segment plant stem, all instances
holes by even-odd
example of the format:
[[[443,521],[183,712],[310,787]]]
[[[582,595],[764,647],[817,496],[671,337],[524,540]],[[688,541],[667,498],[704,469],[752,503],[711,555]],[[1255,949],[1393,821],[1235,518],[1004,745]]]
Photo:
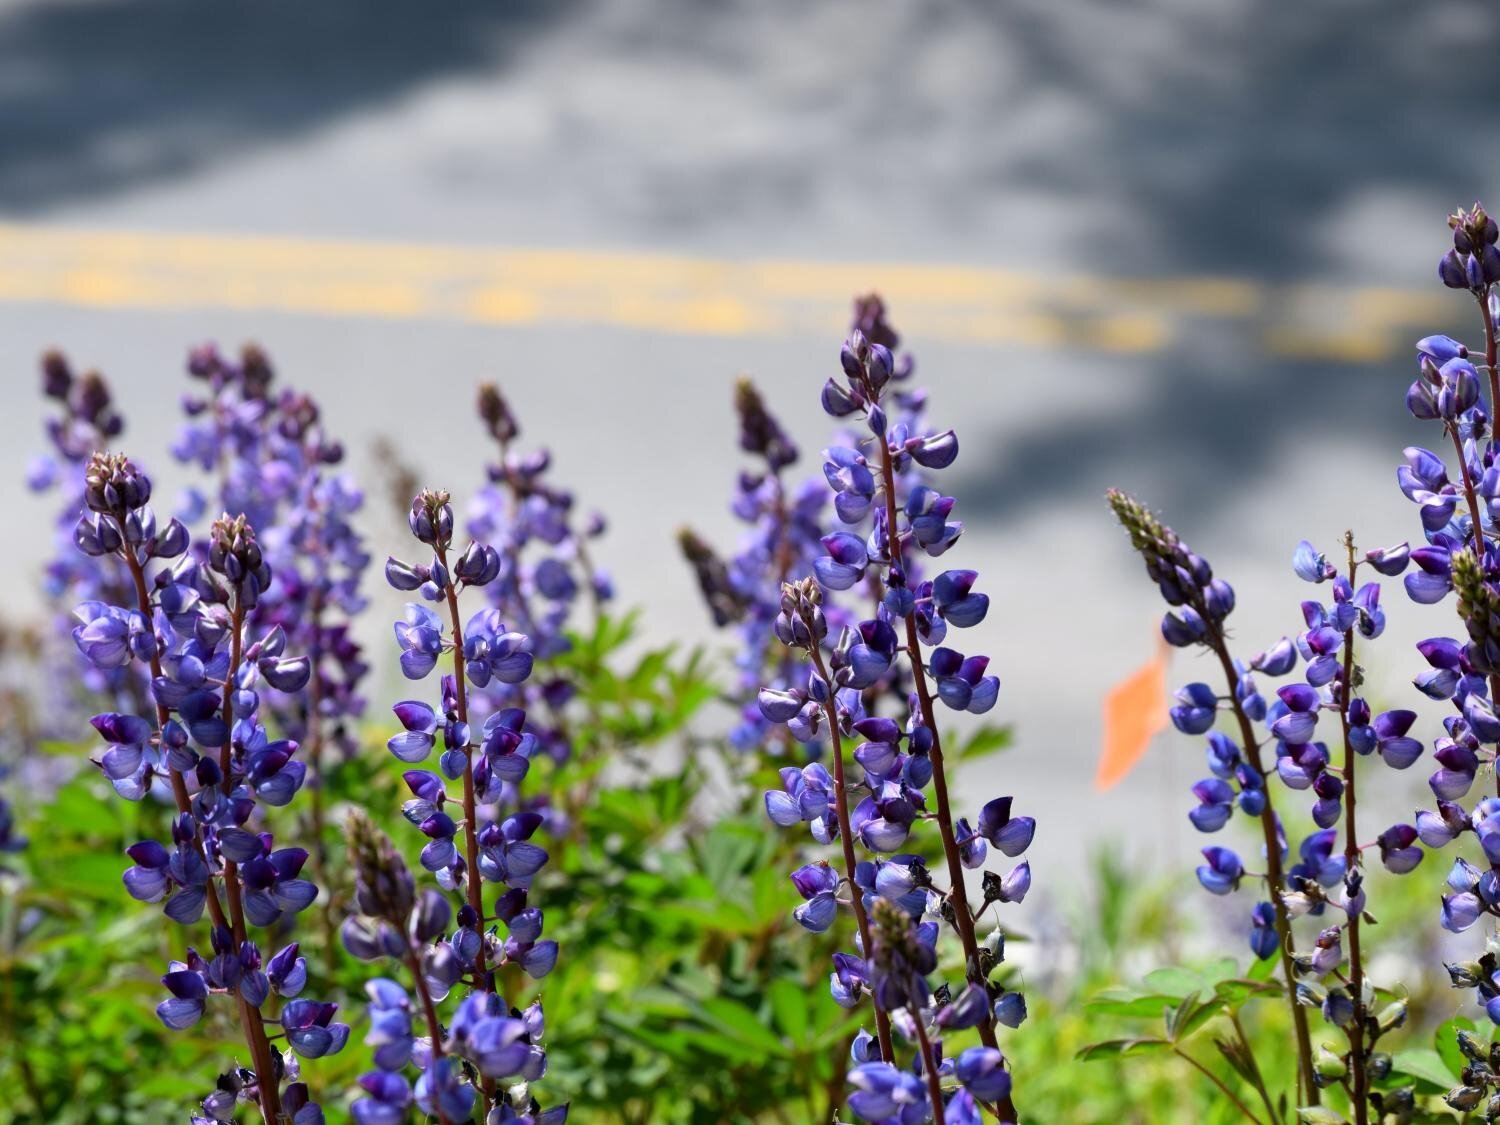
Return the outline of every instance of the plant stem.
[[[252,1005],[237,991],[236,996],[246,1028],[257,1073],[262,1110],[269,1125],[280,1120],[279,1092],[272,1055],[259,1008]],[[231,777],[234,717],[233,693],[237,673],[241,662],[245,616],[240,590],[236,587],[231,618],[231,654],[223,701],[223,720],[228,731],[220,757],[223,773],[222,790],[227,796],[233,789]],[[237,944],[243,944],[248,938],[243,909],[241,887],[235,862],[225,859],[224,879],[231,916],[232,930]]]
[[[1260,1125],[1260,1121],[1244,1102],[1210,1069],[1180,1047],[1174,1044],[1172,1048],[1174,1054],[1185,1060],[1213,1082],[1240,1112],[1243,1116],[1256,1125]]]
[[[988,984],[980,970],[979,949],[974,927],[974,917],[968,903],[964,869],[954,830],[941,740],[921,652],[915,609],[904,615],[905,647],[922,721],[931,733],[930,761],[932,766],[936,816],[949,876],[949,899],[965,954],[967,979],[988,990]],[[879,447],[887,529],[887,556],[889,565],[905,575],[897,508],[893,460],[885,437],[880,435],[875,439]],[[982,1042],[989,1047],[998,1049],[991,1007],[987,1000],[984,1015],[978,1027]],[[998,1102],[1001,1120],[1014,1121],[1017,1115],[1008,1094]],[[879,400],[866,383],[872,401]]]
[[[1356,1125],[1368,1125],[1369,1080],[1364,1040],[1366,1014],[1363,998],[1364,974],[1360,942],[1360,911],[1349,912],[1347,929],[1350,941],[1350,987],[1354,1009],[1354,1019],[1347,1033],[1350,1049],[1350,1066],[1352,1077],[1351,1098]],[[1354,750],[1350,737],[1349,708],[1353,698],[1354,650],[1355,629],[1351,627],[1344,635],[1342,690],[1339,700],[1344,747],[1344,774],[1346,893],[1349,879],[1361,862],[1356,825],[1356,763],[1359,756]],[[1345,541],[1348,553],[1348,579],[1352,589],[1357,569],[1352,533],[1346,533]]]
[[[1268,1120],[1274,1125],[1281,1125],[1280,1116],[1274,1106],[1252,1047],[1237,1012],[1231,1007],[1226,1006],[1227,1013],[1248,1061],[1253,1071],[1255,1087],[1268,1113]]]
[[[1453,428],[1447,427],[1459,461],[1466,499],[1470,513],[1475,557],[1482,567],[1485,554],[1485,543],[1476,491],[1460,439]],[[1489,680],[1491,700],[1500,700],[1500,675],[1490,675]],[[1500,763],[1496,764],[1497,794],[1500,794]],[[1490,321],[1486,310],[1487,332],[1490,328]]]
[[[870,958],[873,948],[870,927],[860,888],[855,881],[856,861],[850,824],[841,733],[833,696],[833,684],[821,655],[812,621],[804,617],[811,639],[808,651],[815,670],[828,687],[828,696],[822,706],[830,731],[835,783],[835,803],[846,876],[859,932],[863,957]],[[883,1060],[895,1062],[889,1018],[883,1010],[875,1006],[877,1034]]]
[[[479,920],[481,940],[476,957],[475,981],[482,991],[496,992],[494,975],[486,969],[486,944],[484,932],[485,911],[479,869],[479,849],[477,841],[477,805],[472,763],[473,745],[472,738],[464,748],[463,797],[466,866],[465,881],[467,902]],[[453,659],[456,705],[458,721],[468,728],[468,714],[463,650],[464,642],[454,579],[450,579],[445,587],[453,637]],[[482,1083],[487,1108],[494,1095],[495,1081],[483,1076]],[[439,563],[451,577],[452,571],[448,564],[446,549],[438,544],[436,552]]]
[[[944,1105],[935,1055],[920,1012],[909,1010],[917,1034],[924,1075],[933,1112],[934,1123],[942,1122],[944,1115]]]
[[[1266,805],[1260,816],[1266,851],[1267,877],[1279,941],[1278,945],[1297,1044],[1300,1095],[1306,1105],[1319,1105],[1321,1092],[1313,1081],[1312,1055],[1306,1011],[1296,1000],[1296,979],[1292,958],[1295,947],[1288,914],[1281,897],[1283,872],[1277,820],[1268,789]],[[1207,644],[1219,660],[1228,685],[1232,709],[1239,723],[1244,748],[1252,766],[1262,778],[1266,777],[1261,751],[1248,715],[1244,711],[1236,692],[1238,678],[1221,628],[1215,625],[1211,630]],[[1204,614],[1204,621],[1213,620]]]
[[[409,944],[405,960],[414,982],[428,1027],[433,1058],[441,1058],[444,1054],[442,1045],[443,1031],[421,965],[415,946]],[[448,1120],[438,1099],[434,1099],[434,1107],[440,1125],[448,1125]]]
[[[1482,562],[1484,553],[1484,539],[1476,490],[1464,451],[1462,442],[1455,427],[1445,422],[1445,428],[1452,441],[1458,461],[1466,500],[1470,511],[1476,558]]]
[[[280,1098],[273,1058],[259,1009],[247,1002],[242,995],[235,992],[241,1025],[256,1073],[259,1103],[266,1125],[276,1125],[280,1118]],[[138,611],[149,621],[153,618],[143,567],[128,544],[120,553],[127,563],[135,587]],[[239,904],[237,878],[233,878],[234,864],[226,860],[224,875],[226,890],[234,916],[231,932],[243,941],[244,926]],[[236,604],[232,658],[224,700],[226,725],[232,729],[232,682],[239,659],[241,612]],[[191,802],[182,773],[169,767],[168,771],[178,812],[191,815]],[[210,877],[206,898],[211,919],[217,928],[231,926]],[[158,701],[155,706],[159,733],[171,719],[166,706]],[[153,681],[163,676],[159,656],[153,652],[150,662]],[[212,870],[195,822],[194,839],[206,866]],[[226,735],[225,747],[221,752],[221,763],[228,757],[233,733]],[[224,782],[228,784],[227,768]]]
[[[1484,327],[1486,342],[1486,364],[1491,397],[1490,402],[1490,417],[1493,425],[1495,418],[1494,410],[1500,407],[1500,371],[1497,371],[1497,355],[1500,355],[1500,339],[1497,339],[1497,329],[1489,308],[1488,293],[1477,295]]]

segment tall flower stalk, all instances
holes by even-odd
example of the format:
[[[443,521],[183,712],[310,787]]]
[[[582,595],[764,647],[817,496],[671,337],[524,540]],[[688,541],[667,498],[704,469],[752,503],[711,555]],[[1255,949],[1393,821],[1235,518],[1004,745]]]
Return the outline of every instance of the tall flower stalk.
[[[807,744],[827,732],[832,773],[819,762],[781,769],[782,788],[765,794],[768,813],[779,826],[807,822],[818,843],[840,842],[842,873],[816,862],[794,872],[793,883],[806,901],[794,914],[804,927],[819,933],[833,926],[841,900],[853,907],[858,952],[836,955],[831,987],[838,1002],[852,1006],[873,986],[871,915],[892,903],[928,932],[933,946],[945,927],[957,934],[964,958],[963,985],[899,1006],[875,1002],[876,1037],[855,1047],[851,1106],[868,1120],[886,1120],[888,1106],[910,1104],[910,1089],[939,1090],[940,1036],[977,1028],[984,1061],[956,1068],[960,1091],[922,1099],[938,1120],[978,1122],[980,1104],[998,1121],[1015,1121],[1009,1074],[997,1045],[996,1023],[1015,1026],[1025,1017],[1023,998],[989,983],[1003,955],[1003,931],[980,943],[974,926],[992,904],[1022,901],[1030,887],[1030,867],[1024,861],[1005,876],[986,875],[984,899],[976,909],[969,901],[964,872],[983,866],[989,846],[1013,857],[1023,854],[1036,830],[1032,818],[1013,815],[1011,797],[986,802],[972,827],[952,810],[934,702],[979,715],[993,707],[1000,685],[983,656],[968,657],[944,644],[948,629],[977,625],[988,611],[988,597],[974,589],[976,572],[949,570],[929,581],[917,579],[911,553],[940,557],[958,540],[963,526],[949,519],[955,502],[927,484],[920,471],[947,468],[958,455],[954,432],[929,432],[920,421],[921,396],[899,392],[895,385],[910,369],[857,327],[841,352],[845,382],[830,380],[822,394],[824,409],[837,418],[857,419],[867,437],[854,435],[825,452],[825,476],[834,491],[834,511],[843,528],[823,537],[813,577],[785,584],[774,631],[782,643],[805,654],[804,673],[760,692],[761,714]],[[823,607],[826,592],[871,587],[879,593],[874,617],[831,631]],[[946,892],[938,888],[921,857],[901,851],[920,820],[935,821],[949,879]],[[899,660],[907,663],[913,691],[902,702],[904,723],[870,711],[866,691],[899,675]],[[917,1044],[914,1072],[901,1070],[892,1031]],[[886,333],[882,311],[867,318],[870,328]],[[876,858],[861,859],[856,844]],[[926,788],[935,787],[930,812]]]
[[[373,929],[355,919],[344,928],[345,946],[362,959],[403,958],[426,989],[422,1008],[444,999],[461,982],[470,990],[443,1033],[430,1030],[425,1049],[411,1056],[422,1071],[412,1096],[421,1110],[452,1122],[469,1121],[476,1104],[485,1120],[526,1120],[557,1125],[567,1118],[566,1105],[541,1112],[528,1086],[545,1072],[540,1004],[519,1013],[509,1005],[504,978],[513,966],[535,979],[547,975],[556,963],[557,944],[543,938],[543,912],[526,901],[533,878],[549,857],[532,839],[544,818],[531,810],[499,815],[503,807],[519,805],[517,789],[539,747],[518,707],[491,708],[476,739],[471,723],[470,692],[519,685],[531,675],[534,663],[530,638],[506,628],[495,608],[481,608],[465,622],[460,612],[460,593],[495,582],[507,563],[492,545],[474,543],[454,554],[454,516],[447,492],[423,491],[413,500],[408,522],[415,539],[432,552],[430,560],[411,565],[393,558],[386,563],[387,580],[397,589],[416,592],[445,611],[444,615],[412,602],[396,627],[403,673],[411,680],[425,679],[446,656],[453,670],[440,676],[441,711],[422,701],[404,701],[393,708],[405,731],[389,740],[389,748],[400,761],[415,764],[429,757],[441,733],[440,773],[409,769],[403,777],[413,796],[402,812],[428,839],[420,860],[444,890],[460,898],[455,931],[432,941],[422,955],[419,975],[394,913]],[[363,1119],[374,1123],[401,1091],[395,1078],[378,1078],[381,1091]],[[382,987],[375,1000],[385,1011],[401,1012],[391,989]],[[433,935],[447,924],[435,906],[428,908]],[[486,900],[485,882],[504,888],[492,904]],[[478,1078],[476,1089],[458,1060],[466,1060]],[[444,810],[451,801],[461,808],[461,822]],[[447,790],[452,781],[462,785],[457,800]],[[492,922],[504,924],[508,934],[502,939]]]
[[[147,684],[139,668],[100,670],[79,659],[71,642],[72,606],[87,600],[124,604],[133,593],[124,566],[82,554],[72,538],[79,516],[87,510],[84,495],[86,470],[95,451],[109,447],[124,431],[125,420],[116,403],[109,382],[97,371],[76,372],[64,354],[51,350],[41,358],[41,390],[55,410],[44,424],[50,450],[33,458],[27,469],[27,485],[34,493],[55,493],[59,502],[54,530],[54,548],[44,570],[43,589],[61,625],[62,652],[49,645],[46,650],[49,661],[60,665],[56,682],[72,686],[80,680],[87,699],[107,698],[123,710],[148,711]],[[60,701],[76,715],[80,700],[74,695]]]
[[[1215,778],[1194,788],[1195,794],[1209,813],[1198,812],[1193,821],[1201,830],[1218,830],[1236,805],[1259,822],[1265,854],[1265,897],[1251,911],[1250,944],[1258,958],[1279,957],[1295,1034],[1300,1104],[1314,1106],[1319,1103],[1307,1017],[1297,1000],[1296,945],[1282,891],[1287,889],[1284,867],[1287,847],[1281,821],[1266,783],[1267,767],[1253,723],[1265,717],[1267,705],[1256,686],[1252,672],[1283,676],[1295,664],[1296,652],[1286,641],[1252,659],[1248,666],[1236,662],[1230,653],[1223,623],[1235,607],[1233,588],[1140,503],[1112,489],[1107,500],[1169,606],[1161,624],[1162,638],[1175,647],[1199,647],[1213,656],[1223,673],[1226,695],[1199,681],[1182,688],[1170,716],[1177,729],[1188,735],[1209,734],[1209,759]],[[1199,880],[1211,893],[1226,894],[1237,887],[1245,872],[1240,859],[1226,848],[1204,849],[1205,864],[1198,869]],[[1240,742],[1212,729],[1222,708],[1230,713]]]
[[[740,751],[788,750],[786,728],[767,722],[756,702],[761,687],[788,688],[796,670],[784,647],[776,642],[773,626],[780,609],[780,588],[797,575],[808,573],[823,550],[821,541],[829,497],[827,484],[820,475],[793,485],[787,473],[799,460],[799,451],[751,381],[745,377],[736,383],[733,402],[739,421],[739,447],[753,459],[753,468],[738,473],[730,509],[745,527],[736,549],[724,559],[700,535],[685,527],[679,534],[679,548],[694,572],[701,595],[717,627],[734,626],[737,642],[734,649],[736,681],[729,700],[738,712],[738,720],[729,733],[730,745]],[[841,607],[824,604],[824,615],[832,613],[840,626],[853,619]]]
[[[577,687],[558,665],[574,646],[568,630],[577,623],[576,608],[586,598],[596,620],[614,594],[609,576],[591,558],[589,544],[605,533],[605,518],[596,512],[580,518],[573,492],[548,479],[553,460],[545,447],[524,452],[516,447],[522,428],[511,406],[495,383],[480,385],[476,412],[498,455],[486,467],[487,483],[477,491],[467,509],[466,530],[471,537],[492,545],[501,559],[501,571],[485,588],[492,607],[519,632],[529,637],[539,673],[516,685],[497,685],[492,693],[494,704],[523,707],[531,715],[540,749],[556,763],[567,761],[573,755],[570,708]]]
[[[300,848],[274,849],[272,833],[248,827],[260,806],[288,805],[306,777],[295,743],[271,740],[258,720],[262,684],[287,693],[302,690],[309,676],[307,658],[288,656],[280,629],[251,640],[245,620],[273,578],[244,516],[215,520],[207,544],[193,553],[187,528],[175,520],[160,528],[150,506],[151,481],[123,456],[95,454],[84,477],[87,511],[75,528],[75,543],[88,556],[117,556],[128,572],[135,599],[124,606],[95,601],[80,605],[74,639],[81,654],[98,668],[123,669],[138,661],[149,668],[155,720],[124,712],[96,714],[91,723],[108,745],[96,764],[123,797],[137,801],[165,774],[179,813],[172,824],[172,846],[146,839],[126,850],[134,865],[123,875],[127,891],[140,901],[162,902],[165,915],[187,927],[209,913],[211,958],[192,949],[161,978],[171,995],[157,1010],[167,1027],[184,1028],[199,1021],[212,994],[231,997],[253,1066],[228,1072],[203,1103],[206,1116],[223,1120],[240,1100],[257,1102],[268,1125],[288,1116],[301,1125],[322,1120],[290,1058],[273,1050],[265,1025],[274,1019],[294,1054],[313,1059],[342,1050],[349,1027],[333,1021],[338,1006],[298,998],[307,974],[295,942],[264,962],[250,927],[279,927],[314,901],[318,887],[299,876],[308,853]],[[288,1000],[273,1015],[265,1010],[272,989]]]
[[[312,671],[306,690],[289,694],[269,692],[265,703],[278,731],[300,743],[310,770],[308,832],[314,843],[314,867],[326,883],[329,868],[324,777],[330,749],[349,757],[357,750],[356,725],[365,711],[361,685],[369,668],[351,627],[367,604],[359,585],[371,559],[356,525],[363,505],[363,492],[348,474],[340,471],[345,447],[327,430],[319,404],[309,395],[277,383],[272,363],[263,349],[247,344],[236,361],[207,344],[189,353],[188,374],[206,393],[184,396],[186,419],[172,447],[176,458],[212,476],[215,499],[226,510],[247,511],[264,528],[261,545],[279,580],[250,614],[255,631],[281,627],[293,649],[307,654]],[[332,958],[335,902],[327,894],[321,911],[326,954]],[[189,490],[184,515],[196,516],[211,504],[201,489]]]
[[[1431,636],[1416,646],[1431,669],[1416,678],[1416,687],[1430,699],[1451,701],[1456,712],[1444,720],[1445,737],[1434,738],[1434,757],[1439,767],[1428,780],[1437,808],[1420,811],[1405,832],[1435,850],[1474,835],[1478,845],[1477,863],[1458,855],[1447,875],[1440,913],[1443,928],[1461,934],[1488,916],[1492,930],[1482,956],[1446,965],[1454,988],[1471,989],[1493,1023],[1500,1024],[1500,981],[1493,970],[1500,943],[1493,930],[1500,906],[1500,797],[1480,797],[1469,809],[1463,805],[1483,767],[1494,769],[1500,750],[1500,720],[1495,716],[1500,686],[1500,553],[1496,540],[1496,516],[1500,506],[1500,450],[1494,438],[1493,419],[1500,406],[1500,292],[1500,225],[1477,203],[1447,217],[1453,243],[1439,261],[1438,278],[1448,288],[1469,293],[1478,307],[1483,353],[1449,336],[1427,336],[1416,343],[1418,375],[1406,392],[1406,407],[1416,419],[1438,423],[1454,454],[1458,474],[1455,482],[1442,455],[1421,447],[1407,447],[1398,475],[1400,490],[1417,506],[1426,543],[1409,551],[1412,568],[1404,580],[1410,599],[1422,605],[1440,604],[1452,591],[1464,637]],[[1491,1051],[1477,1038],[1460,1032],[1457,1045],[1470,1062],[1446,1102],[1462,1113],[1486,1103],[1486,1119],[1500,1113],[1500,1080]]]
[[[1390,1073],[1391,1056],[1376,1049],[1381,1038],[1406,1022],[1406,1003],[1401,999],[1375,1011],[1376,992],[1369,979],[1362,933],[1367,901],[1365,851],[1376,849],[1385,868],[1395,874],[1407,874],[1422,861],[1417,829],[1400,823],[1380,833],[1373,843],[1361,842],[1357,816],[1361,757],[1377,757],[1394,770],[1407,770],[1423,754],[1423,744],[1407,734],[1418,716],[1408,709],[1375,713],[1360,692],[1365,679],[1356,648],[1380,637],[1386,628],[1379,581],[1357,582],[1362,566],[1392,577],[1408,565],[1405,547],[1357,555],[1352,532],[1343,538],[1345,565],[1342,573],[1308,542],[1298,545],[1293,567],[1304,580],[1332,585],[1331,605],[1307,600],[1301,607],[1307,627],[1296,639],[1296,648],[1305,661],[1303,681],[1282,686],[1265,719],[1278,747],[1277,773],[1285,786],[1313,794],[1312,817],[1318,829],[1300,845],[1301,862],[1288,871],[1289,888],[1280,895],[1291,916],[1322,915],[1327,907],[1343,918],[1322,928],[1308,950],[1294,959],[1303,979],[1296,994],[1303,1005],[1320,1007],[1325,1020],[1344,1031],[1348,1049],[1340,1054],[1323,1050],[1315,1061],[1315,1078],[1322,1084],[1339,1083],[1347,1095],[1356,1125],[1372,1120],[1374,1081]],[[1316,739],[1319,716],[1328,710],[1337,713],[1341,759],[1336,766],[1326,745]],[[1343,845],[1337,843],[1342,821]],[[1366,786],[1377,777],[1365,774]]]

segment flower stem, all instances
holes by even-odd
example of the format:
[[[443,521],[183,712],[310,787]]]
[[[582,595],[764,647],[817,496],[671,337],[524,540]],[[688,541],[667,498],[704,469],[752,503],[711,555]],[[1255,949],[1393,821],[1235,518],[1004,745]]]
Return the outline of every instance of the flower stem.
[[[1490,401],[1491,411],[1490,415],[1492,427],[1495,420],[1495,410],[1500,408],[1500,371],[1497,371],[1497,356],[1500,356],[1500,338],[1497,338],[1497,328],[1489,308],[1488,296],[1487,292],[1477,296],[1484,327],[1486,343],[1486,364],[1491,397]]]
[[[1319,1105],[1320,1092],[1313,1080],[1312,1054],[1306,1011],[1296,1000],[1296,978],[1292,958],[1295,947],[1289,916],[1280,895],[1284,885],[1281,853],[1276,815],[1268,791],[1266,804],[1260,816],[1266,852],[1267,878],[1278,938],[1279,951],[1296,1038],[1300,1094],[1306,1105]],[[1221,628],[1214,626],[1206,643],[1219,659],[1227,682],[1232,709],[1239,724],[1244,748],[1252,766],[1262,778],[1266,777],[1260,746],[1255,737],[1252,725],[1236,693],[1238,678]]]
[[[932,1044],[925,1029],[921,1013],[916,1011],[909,1011],[918,1039],[924,1075],[933,1112],[933,1121],[938,1124],[944,1120],[944,1106],[936,1059]]]
[[[988,985],[980,969],[979,949],[974,927],[974,917],[968,903],[964,870],[954,828],[941,740],[921,652],[914,608],[904,616],[905,647],[922,721],[931,733],[930,761],[932,765],[936,815],[950,882],[949,900],[953,910],[954,920],[965,954],[967,979],[984,987],[988,996]],[[893,459],[884,434],[876,438],[879,447],[887,529],[887,558],[890,566],[906,574],[899,530]],[[986,1046],[998,1049],[991,1006],[987,1001],[979,1029],[981,1040]],[[1008,1093],[998,1104],[1002,1120],[1015,1121],[1016,1113]],[[870,387],[872,402],[877,399]]]
[[[862,954],[868,960],[873,949],[870,927],[861,892],[855,880],[856,861],[850,824],[841,733],[832,693],[833,687],[820,651],[812,621],[804,617],[810,634],[809,654],[815,670],[827,686],[829,694],[822,706],[830,731],[835,783],[835,804],[845,869],[861,942]],[[888,1014],[877,1005],[875,1011],[878,1041],[883,1059],[894,1063],[895,1059]]]
[[[1347,1032],[1350,1049],[1350,1067],[1352,1079],[1351,1099],[1356,1125],[1368,1125],[1369,1079],[1364,1039],[1366,1013],[1363,998],[1364,973],[1360,942],[1361,911],[1348,914],[1348,931],[1350,943],[1350,986],[1354,1009],[1354,1018]],[[1350,876],[1360,863],[1356,821],[1356,763],[1359,756],[1354,750],[1350,737],[1349,710],[1353,695],[1354,653],[1355,630],[1352,626],[1344,635],[1344,652],[1340,715],[1344,744],[1344,774],[1346,893]],[[1348,553],[1348,578],[1352,588],[1357,570],[1352,532],[1346,533],[1345,542]]]
[[[465,884],[467,902],[477,917],[481,938],[476,956],[475,983],[483,991],[496,992],[494,974],[486,969],[486,944],[483,929],[485,913],[479,869],[479,849],[477,839],[477,805],[472,763],[473,745],[472,738],[464,748],[463,795],[465,851],[466,861]],[[463,650],[464,644],[456,590],[451,577],[445,588],[453,636],[453,658],[457,720],[468,729],[468,714]],[[496,1091],[494,1080],[483,1076],[482,1085],[487,1107]],[[448,574],[452,574],[444,547],[438,545],[436,552],[439,562]]]
[[[443,1031],[426,980],[423,974],[420,960],[415,945],[408,944],[405,961],[412,975],[428,1027],[433,1058],[441,1058],[444,1054],[442,1045]],[[434,1098],[434,1107],[440,1125],[448,1125],[448,1121],[439,1099]]]
[[[236,993],[241,1027],[251,1054],[257,1077],[257,1088],[260,1108],[267,1125],[277,1125],[280,1117],[280,1100],[273,1059],[259,1010]],[[121,552],[133,580],[138,610],[148,622],[152,619],[152,610],[143,567],[131,547],[127,546]],[[191,802],[182,773],[169,767],[168,772],[178,813],[191,815]],[[216,927],[229,927],[229,922],[210,877],[206,900],[211,919]],[[159,733],[171,719],[166,706],[158,701],[155,706]],[[153,651],[149,662],[154,682],[163,675],[159,656]],[[226,718],[232,717],[231,688],[226,683],[225,696]],[[208,869],[212,870],[195,826],[195,843]],[[226,863],[225,879],[227,891],[230,887],[229,870],[234,864]],[[237,652],[229,670],[231,683],[237,661]],[[231,906],[237,904],[237,896],[230,892]],[[239,633],[236,629],[234,646],[238,649]],[[239,920],[239,933],[243,933],[243,918]]]
[[[1212,1081],[1239,1111],[1243,1116],[1256,1125],[1260,1125],[1259,1119],[1231,1089],[1210,1069],[1180,1047],[1173,1044],[1173,1053],[1186,1061]]]
[[[1483,566],[1485,552],[1485,542],[1480,515],[1480,509],[1476,491],[1461,442],[1455,429],[1447,427],[1458,458],[1467,504],[1469,508],[1473,535],[1473,547],[1476,560]],[[1500,700],[1500,675],[1490,675],[1489,680],[1491,700]],[[1486,308],[1485,314],[1487,331],[1490,340],[1489,349],[1493,354],[1493,327]],[[1497,794],[1500,794],[1500,765],[1496,767]]]
[[[276,1125],[280,1116],[279,1093],[273,1059],[260,1011],[236,990],[236,997],[257,1073],[257,1086],[267,1125]],[[245,614],[240,590],[236,587],[231,618],[231,652],[223,702],[223,719],[227,732],[224,745],[221,749],[222,789],[226,795],[233,791],[230,769],[232,765],[234,714],[233,694],[238,670],[241,663]],[[224,881],[231,914],[232,932],[238,946],[248,940],[236,862],[226,859],[224,865]]]

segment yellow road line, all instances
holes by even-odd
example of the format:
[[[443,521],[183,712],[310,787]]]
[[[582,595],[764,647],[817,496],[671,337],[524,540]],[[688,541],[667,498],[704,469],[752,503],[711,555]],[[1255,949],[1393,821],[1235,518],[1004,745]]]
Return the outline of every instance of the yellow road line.
[[[897,309],[902,327],[925,340],[1148,353],[1166,348],[1187,321],[1244,321],[1258,329],[1268,352],[1296,357],[1366,362],[1388,356],[1406,330],[1441,323],[1449,310],[1442,293],[1379,289],[1300,290],[1223,277],[1113,279],[1093,276],[942,264],[700,259],[677,255],[580,250],[503,248],[230,234],[170,233],[0,224],[0,301],[122,310],[229,310],[517,325],[551,323],[600,324],[672,334],[742,337],[836,332],[846,319],[851,294],[877,289]]]

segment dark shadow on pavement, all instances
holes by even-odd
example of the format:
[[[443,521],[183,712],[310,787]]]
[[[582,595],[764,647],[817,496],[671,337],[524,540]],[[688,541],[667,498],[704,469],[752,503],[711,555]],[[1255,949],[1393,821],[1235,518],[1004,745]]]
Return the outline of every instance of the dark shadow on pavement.
[[[19,214],[179,175],[267,142],[296,136],[346,114],[406,94],[432,79],[501,68],[535,36],[573,10],[573,0],[506,0],[502,3],[447,3],[437,6],[400,0],[273,0],[247,5],[178,0],[64,0],[23,5],[0,17],[0,208]],[[361,185],[350,183],[329,189],[358,192]]]

